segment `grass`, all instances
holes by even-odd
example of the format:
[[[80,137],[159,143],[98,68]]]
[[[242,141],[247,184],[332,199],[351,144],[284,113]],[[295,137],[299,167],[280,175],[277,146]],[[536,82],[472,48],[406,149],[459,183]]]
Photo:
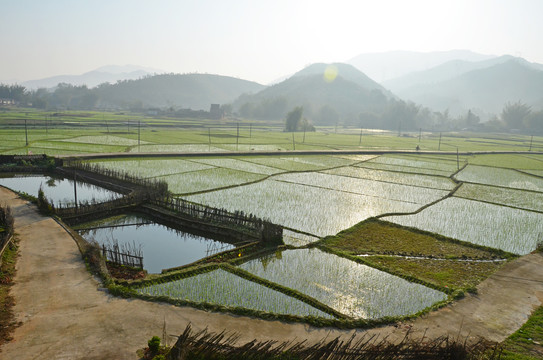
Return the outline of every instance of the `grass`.
[[[16,244],[7,247],[3,255],[2,262],[0,269],[0,347],[5,343],[10,341],[12,339],[11,335],[17,324],[13,312],[14,300],[10,293],[10,289],[13,283],[13,278],[15,274],[15,266],[17,258],[17,252],[18,248]]]
[[[395,273],[399,273],[422,280],[440,287],[446,287],[454,290],[473,291],[478,284],[499,269],[506,261],[494,262],[476,262],[453,260],[415,259],[387,256],[370,256],[365,258],[366,262],[371,265],[372,264],[389,269]]]
[[[482,249],[464,244],[439,235],[416,231],[387,222],[374,219],[370,219],[341,232],[335,236],[326,238],[320,244],[342,251],[352,255],[367,254],[400,255],[454,259],[493,259],[503,257],[503,252]]]
[[[531,316],[523,326],[502,343],[504,350],[501,359],[506,360],[535,360],[543,358],[543,307],[539,307]]]
[[[369,219],[332,237],[325,238],[317,245],[332,249],[349,255],[372,254],[361,258],[369,265],[411,278],[418,279],[425,283],[433,284],[438,288],[448,288],[452,290],[473,291],[476,285],[496,271],[506,261],[492,262],[480,262],[476,260],[486,260],[506,258],[511,258],[509,254],[498,251],[476,247],[434,234],[419,231],[402,227],[395,224],[373,219]],[[424,257],[422,258],[408,258],[410,257]]]

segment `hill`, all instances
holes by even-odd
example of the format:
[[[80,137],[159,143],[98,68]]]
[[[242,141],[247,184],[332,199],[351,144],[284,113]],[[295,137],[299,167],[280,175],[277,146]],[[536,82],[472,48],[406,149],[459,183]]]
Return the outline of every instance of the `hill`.
[[[333,124],[341,119],[344,123],[357,123],[360,112],[381,110],[393,96],[380,85],[355,68],[348,64],[335,64],[314,64],[307,67],[282,82],[269,87],[252,96],[242,96],[235,101],[234,108],[238,110],[242,116],[266,119],[283,119],[289,110],[297,106],[303,106],[305,116],[317,124]],[[324,74],[327,68],[332,70],[333,77],[325,79]]]
[[[397,80],[386,83],[396,89],[395,93],[402,97],[431,108],[438,111],[449,109],[451,115],[462,115],[470,109],[476,109],[480,114],[489,113],[499,114],[506,103],[520,101],[529,105],[537,105],[543,103],[543,71],[539,70],[540,64],[532,64],[522,59],[509,57],[503,57],[498,63],[486,62],[470,64],[463,63],[449,63],[437,68]],[[450,70],[456,64],[460,66],[456,77]],[[470,67],[476,70],[467,71]]]
[[[471,61],[473,62],[486,60],[496,57],[491,55],[484,55],[465,50],[450,50],[452,51],[429,52],[397,51],[393,51],[377,53],[369,53],[361,54],[351,59],[347,62],[363,72],[372,78],[382,83],[383,81],[403,76],[413,72],[429,69],[447,62],[454,60]]]
[[[154,73],[161,73],[164,71],[133,65],[127,65],[121,66],[113,65],[109,65],[78,75],[61,75],[23,82],[22,85],[29,89],[47,88],[47,89],[55,87],[60,83],[71,84],[69,85],[80,86],[85,85],[90,88],[94,87],[105,82],[110,83],[114,83],[118,81],[134,79],[138,79]]]
[[[161,75],[150,76],[137,80],[122,81],[112,85],[103,85],[96,88],[95,92],[100,100],[100,106],[111,107],[133,104],[145,107],[157,107],[161,108],[173,106],[198,110],[209,110],[211,103],[223,104],[231,102],[242,94],[256,92],[261,90],[265,87],[258,83],[225,76],[206,74],[165,74]]]

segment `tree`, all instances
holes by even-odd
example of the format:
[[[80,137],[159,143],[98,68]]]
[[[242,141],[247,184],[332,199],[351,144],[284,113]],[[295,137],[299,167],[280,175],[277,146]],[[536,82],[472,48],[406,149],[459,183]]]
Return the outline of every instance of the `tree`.
[[[476,127],[479,123],[480,122],[480,118],[470,110],[468,110],[468,112],[465,118],[465,123],[468,128],[472,128]]]
[[[315,122],[316,123],[323,125],[331,125],[337,123],[339,120],[339,115],[335,108],[332,107],[328,105],[323,105],[319,110],[316,117]]]
[[[507,127],[511,129],[520,129],[524,126],[524,122],[531,112],[531,107],[519,101],[515,103],[507,103],[502,111],[501,116],[502,120],[506,123]]]
[[[296,107],[291,111],[287,114],[285,127],[285,131],[290,132],[297,131],[299,127],[300,122],[302,118],[303,111],[303,107],[299,106],[300,107]]]
[[[540,111],[536,112],[532,112],[525,120],[525,125],[526,129],[530,131],[530,133],[532,133],[543,134],[543,111]]]

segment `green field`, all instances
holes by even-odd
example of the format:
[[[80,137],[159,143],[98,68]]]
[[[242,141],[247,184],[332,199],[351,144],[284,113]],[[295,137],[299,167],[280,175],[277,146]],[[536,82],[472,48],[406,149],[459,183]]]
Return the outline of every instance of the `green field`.
[[[289,249],[236,265],[238,270],[247,272],[244,277],[232,270],[218,270],[139,288],[138,293],[187,301],[299,317],[310,316],[331,319],[333,315],[309,304],[314,301],[337,312],[335,316],[359,319],[378,319],[391,316],[407,316],[423,311],[464,291],[473,291],[478,284],[512,258],[532,252],[543,240],[543,157],[543,138],[517,134],[425,133],[419,141],[418,133],[377,131],[354,129],[317,128],[316,132],[291,134],[282,131],[283,124],[240,119],[204,120],[145,116],[140,114],[103,112],[40,112],[30,110],[17,112],[0,112],[0,154],[38,154],[60,155],[102,153],[127,153],[136,157],[82,160],[142,178],[164,180],[174,195],[194,202],[255,215],[285,227],[284,240]],[[443,151],[436,154],[421,153],[300,155],[285,150],[414,150],[417,145],[423,151]],[[467,154],[476,151],[526,151],[521,154]],[[136,153],[165,153],[162,157],[142,157]]]

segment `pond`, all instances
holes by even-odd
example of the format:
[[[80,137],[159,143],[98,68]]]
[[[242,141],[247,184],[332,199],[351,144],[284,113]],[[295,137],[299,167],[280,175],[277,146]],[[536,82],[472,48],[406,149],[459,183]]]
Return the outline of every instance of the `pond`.
[[[74,194],[74,181],[66,178],[43,175],[16,175],[0,176],[0,184],[17,192],[24,192],[30,195],[37,197],[41,185],[47,199],[52,200],[55,205],[62,204],[73,204],[75,199]],[[123,195],[113,191],[94,185],[86,183],[78,180],[76,186],[78,203],[95,200],[101,202],[121,197]]]
[[[160,273],[164,269],[185,265],[222,251],[233,249],[236,246],[208,238],[177,230],[155,223],[144,217],[137,215],[129,214],[110,218],[97,222],[78,225],[76,229],[88,241],[96,240],[101,245],[111,245],[116,241],[120,249],[127,248],[134,250],[141,250],[143,254],[143,261],[144,269],[151,273]]]

